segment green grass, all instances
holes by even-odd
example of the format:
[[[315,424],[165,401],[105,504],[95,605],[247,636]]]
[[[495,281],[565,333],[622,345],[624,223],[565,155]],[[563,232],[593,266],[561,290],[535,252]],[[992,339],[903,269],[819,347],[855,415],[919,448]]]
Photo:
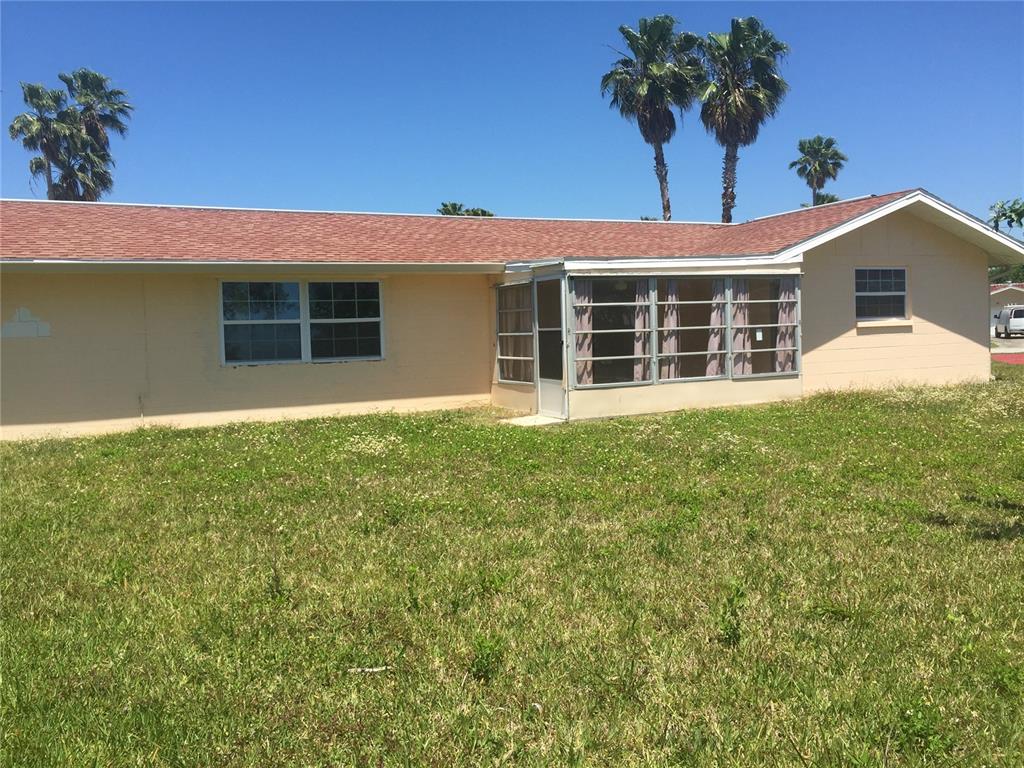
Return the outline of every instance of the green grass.
[[[146,766],[381,765],[1018,766],[1024,764],[1024,384],[1019,369],[999,365],[991,385],[819,396],[795,403],[524,429],[500,425],[486,411],[352,418],[183,431],[143,430],[115,437],[2,445],[2,745],[5,765]]]

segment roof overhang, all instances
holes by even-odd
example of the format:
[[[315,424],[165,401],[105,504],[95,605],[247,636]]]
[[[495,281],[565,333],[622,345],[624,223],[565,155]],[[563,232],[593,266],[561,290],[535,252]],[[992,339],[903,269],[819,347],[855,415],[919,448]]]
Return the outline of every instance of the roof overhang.
[[[232,261],[213,262],[209,261],[84,260],[8,259],[0,261],[0,271],[7,273],[28,272],[95,273],[208,273],[243,272],[251,274],[276,274],[294,272],[309,274],[392,274],[415,273],[453,274],[502,274],[505,270],[505,263],[350,262],[343,263],[325,262],[267,261],[252,262]]]
[[[995,230],[984,222],[964,212],[923,190],[917,190],[898,199],[786,249],[777,255],[783,261],[800,260],[805,252],[815,248],[898,211],[905,210],[979,248],[987,254],[990,266],[1024,264],[1024,243]]]

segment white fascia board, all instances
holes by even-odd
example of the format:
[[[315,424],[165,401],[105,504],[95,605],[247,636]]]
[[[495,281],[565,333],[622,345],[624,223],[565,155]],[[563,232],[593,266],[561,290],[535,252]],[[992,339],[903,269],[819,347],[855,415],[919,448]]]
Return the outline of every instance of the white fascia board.
[[[345,274],[421,273],[474,274],[503,274],[506,265],[498,263],[343,262],[316,262],[272,261],[250,262],[228,261],[179,261],[121,260],[7,259],[0,261],[0,272],[62,272],[85,273],[134,272],[158,273],[173,272],[213,273],[236,272],[259,273],[282,273],[287,272]]]
[[[797,254],[784,262],[777,257],[761,256],[680,257],[676,258],[609,258],[550,260],[514,263],[507,266],[506,273],[519,273],[560,266],[569,274],[585,273],[676,274],[714,270],[725,272],[740,270],[777,270],[781,272],[793,271],[790,265],[801,263],[801,254]]]

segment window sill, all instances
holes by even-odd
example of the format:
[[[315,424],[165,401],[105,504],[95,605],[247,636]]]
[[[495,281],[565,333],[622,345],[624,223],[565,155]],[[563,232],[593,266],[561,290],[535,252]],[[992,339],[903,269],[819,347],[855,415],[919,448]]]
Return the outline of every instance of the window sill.
[[[864,328],[868,329],[875,328],[913,328],[914,324],[913,318],[883,318],[885,319],[857,320],[855,325],[859,329]]]
[[[231,368],[262,367],[267,366],[292,365],[318,365],[357,362],[379,362],[384,360],[383,356],[371,357],[330,358],[310,360],[253,361],[227,361],[222,363],[222,367]]]

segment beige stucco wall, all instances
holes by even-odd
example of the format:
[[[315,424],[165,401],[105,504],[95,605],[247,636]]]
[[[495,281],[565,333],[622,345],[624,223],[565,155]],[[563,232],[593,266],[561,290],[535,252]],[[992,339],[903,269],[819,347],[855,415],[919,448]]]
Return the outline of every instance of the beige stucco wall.
[[[987,256],[979,249],[906,212],[897,212],[804,254],[804,276],[802,284],[803,373],[805,391],[900,384],[941,384],[966,380],[985,380],[990,376],[989,331],[982,314],[988,302]],[[855,318],[854,273],[855,267],[907,267],[910,323],[901,325],[858,324]]]
[[[232,275],[194,274],[43,274],[9,273],[3,274],[0,311],[5,322],[22,306],[51,327],[48,338],[3,338],[0,361],[0,429],[4,438],[99,432],[151,424],[198,425],[239,420],[313,416],[385,410],[416,410],[490,403],[492,333],[487,275],[365,275],[382,279],[385,360],[314,364],[304,363],[252,366],[222,366],[220,362],[218,310],[218,278],[268,280],[325,279],[324,274]]]

